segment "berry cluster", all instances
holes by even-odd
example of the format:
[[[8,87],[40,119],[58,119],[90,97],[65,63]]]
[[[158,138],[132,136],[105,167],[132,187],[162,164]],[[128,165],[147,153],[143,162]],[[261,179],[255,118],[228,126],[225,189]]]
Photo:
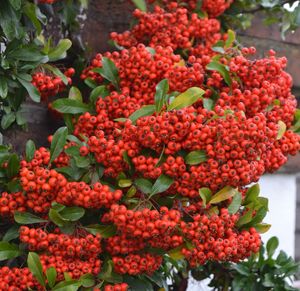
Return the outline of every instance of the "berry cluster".
[[[34,73],[32,76],[32,85],[36,87],[40,93],[42,101],[43,101],[47,102],[49,97],[52,97],[65,90],[66,86],[60,77],[52,75],[42,72],[37,72],[39,73]],[[72,85],[72,81],[71,77],[74,75],[75,71],[73,68],[68,68],[64,73],[68,80],[68,85]],[[48,4],[49,0],[47,0]]]
[[[127,291],[128,289],[128,284],[124,283],[119,284],[111,285],[109,284],[104,287],[104,291]],[[101,291],[99,290],[95,288],[94,287],[94,291]]]

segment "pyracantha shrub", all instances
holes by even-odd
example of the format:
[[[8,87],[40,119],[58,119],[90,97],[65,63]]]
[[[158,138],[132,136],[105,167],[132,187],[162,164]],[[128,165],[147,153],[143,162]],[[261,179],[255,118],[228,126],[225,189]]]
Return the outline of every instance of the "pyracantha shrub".
[[[59,286],[92,287],[96,290],[137,290],[136,284],[148,285],[155,281],[159,288],[165,286],[167,266],[182,263],[189,269],[211,262],[239,262],[258,252],[261,245],[260,232],[266,231],[270,226],[262,222],[268,210],[268,200],[259,196],[259,185],[255,184],[264,173],[277,171],[287,160],[288,155],[296,155],[300,148],[299,127],[299,113],[296,109],[296,98],[291,94],[292,79],[285,71],[287,58],[277,58],[273,50],[263,59],[255,59],[255,48],[241,48],[236,46],[233,30],[223,34],[217,19],[202,18],[175,3],[168,3],[164,9],[157,7],[151,13],[133,12],[140,22],[125,35],[111,34],[119,44],[127,47],[119,51],[97,54],[90,64],[81,74],[81,78],[92,88],[88,103],[83,102],[80,94],[73,88],[70,97],[54,101],[52,107],[64,116],[67,126],[58,129],[49,139],[51,149],[43,148],[36,149],[32,141],[27,142],[25,157],[20,161],[5,148],[0,148],[3,153],[2,164],[5,189],[0,198],[0,217],[9,226],[15,221],[22,225],[17,231],[9,230],[5,236],[22,244],[25,253],[29,252],[27,263],[34,277],[25,269],[4,268],[2,272],[10,275],[0,277],[0,285],[8,286],[16,274],[24,273],[24,279],[15,290],[24,290],[33,286],[37,288]],[[217,7],[204,0],[209,16],[213,17],[225,10],[231,2],[221,2]],[[5,247],[16,252],[5,253],[4,260],[19,257],[16,261],[24,259],[23,253],[6,241]],[[69,68],[66,77],[73,75]]]

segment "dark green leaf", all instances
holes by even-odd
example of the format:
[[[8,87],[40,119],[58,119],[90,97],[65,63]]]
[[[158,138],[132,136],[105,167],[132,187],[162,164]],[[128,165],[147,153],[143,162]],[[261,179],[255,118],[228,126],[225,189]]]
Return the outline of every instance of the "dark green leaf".
[[[91,103],[94,104],[96,103],[98,98],[103,98],[109,95],[109,91],[107,90],[106,86],[102,85],[103,86],[99,86],[93,89],[91,93],[89,98]]]
[[[155,182],[153,186],[151,191],[150,196],[156,195],[156,194],[164,192],[169,189],[169,187],[173,184],[174,180],[170,177],[163,174],[159,176],[159,177]]]
[[[235,194],[230,205],[229,204],[228,210],[230,214],[235,214],[240,208],[242,200],[242,196],[240,192],[236,193],[238,194]]]
[[[68,49],[72,46],[72,42],[68,39],[61,39],[56,47],[57,48],[55,48],[49,52],[48,57],[49,57],[49,61],[52,62],[62,59],[66,57],[67,53],[66,53]]]
[[[59,211],[58,211],[54,209],[50,209],[49,212],[49,219],[58,226],[61,227],[63,227],[68,223],[60,216]]]
[[[206,152],[203,150],[196,150],[198,151],[193,151],[188,154],[185,158],[185,163],[189,165],[197,165],[203,162],[207,161],[207,159]]]
[[[139,178],[135,180],[134,183],[138,189],[142,192],[146,194],[150,194],[152,190],[153,186],[152,182],[149,180],[143,178]]]
[[[0,241],[0,261],[11,259],[12,259],[21,255],[21,252],[17,246],[13,245],[8,242],[4,241]]]
[[[166,96],[169,90],[169,83],[167,79],[163,79],[162,81],[158,83],[156,87],[155,102],[155,109],[157,113],[159,113],[166,102]]]
[[[1,121],[1,127],[4,129],[6,129],[12,125],[15,121],[16,120],[16,116],[14,112],[10,112],[10,113],[3,115]]]
[[[251,210],[249,211],[248,211],[244,214],[243,215],[237,222],[236,225],[238,227],[240,227],[244,225],[249,223],[250,222],[252,218],[252,214],[253,214]]]
[[[82,285],[82,286],[86,288],[91,287],[95,285],[95,279],[93,275],[91,274],[86,274],[82,276],[81,275],[80,279],[79,279]]]
[[[19,10],[21,7],[22,1],[20,0],[9,0],[10,3],[15,10]]]
[[[27,212],[23,212],[15,211],[14,214],[14,219],[17,223],[22,224],[28,224],[43,223],[48,222],[48,221],[37,216]]]
[[[217,71],[217,72],[221,74],[221,75],[224,79],[227,84],[227,85],[231,86],[232,82],[229,72],[226,66],[222,64],[215,61],[211,61],[206,67],[207,70]]]
[[[203,203],[203,207],[206,207],[206,205],[210,200],[212,196],[212,193],[210,189],[204,187],[199,189],[199,194],[201,198]]]
[[[17,79],[25,89],[26,89],[28,93],[30,98],[35,102],[40,102],[40,94],[36,87],[31,84],[31,82],[25,79],[26,77],[26,75],[22,74],[23,75],[19,74],[18,76],[17,74]]]
[[[123,282],[123,279],[121,275],[113,272],[113,263],[110,259],[109,261],[105,262],[104,267],[103,267],[101,272],[98,276],[99,279],[106,281],[110,283],[119,283]]]
[[[68,79],[58,68],[48,64],[44,64],[41,66],[48,70],[52,72],[52,73],[60,78],[61,78],[61,79],[65,85],[68,85]]]
[[[249,276],[251,274],[251,270],[249,270],[249,268],[242,264],[234,264],[233,267],[238,273],[245,276]]]
[[[134,123],[141,117],[153,115],[151,114],[155,113],[155,105],[146,105],[142,107],[129,116],[129,119]]]
[[[60,282],[52,288],[52,291],[77,291],[80,287],[82,282],[74,280],[69,280],[71,281],[64,281]]]
[[[76,166],[79,168],[86,168],[90,165],[90,161],[88,157],[82,156],[75,156],[72,158],[74,158]]]
[[[8,164],[6,168],[5,169],[6,174],[8,178],[12,178],[18,175],[20,167],[20,162],[18,156],[16,154],[12,154],[9,158],[8,160]]]
[[[225,186],[225,187],[212,196],[211,201],[210,199],[210,204],[217,204],[223,201],[227,200],[232,197],[239,193],[236,188],[234,188],[230,186]]]
[[[23,190],[23,189],[19,180],[17,179],[16,179],[9,181],[7,184],[7,190],[11,193],[15,193]]]
[[[34,157],[34,152],[35,154],[36,148],[34,142],[32,140],[28,140],[26,144],[26,160],[27,162],[31,161]]]
[[[51,267],[46,270],[46,276],[48,283],[49,287],[52,288],[53,288],[56,282],[57,276],[57,272],[55,268],[53,267]]]
[[[255,202],[257,198],[258,197],[260,192],[260,188],[259,184],[256,184],[252,186],[247,190],[245,199],[243,203],[245,205],[251,202]]]
[[[192,105],[196,102],[202,97],[205,92],[205,91],[200,88],[196,87],[191,87],[186,91],[182,93],[176,97],[174,99],[168,107],[168,110],[178,110]]]
[[[277,237],[273,237],[269,239],[266,246],[267,253],[269,258],[271,258],[275,252],[275,251],[279,245],[279,241]]]
[[[6,98],[8,91],[8,86],[7,79],[5,77],[1,76],[0,77],[0,97],[4,99],[5,98]]]
[[[89,106],[86,104],[80,101],[66,98],[56,99],[52,104],[53,108],[62,113],[75,114],[80,114],[89,111]]]
[[[68,221],[76,221],[83,217],[85,213],[85,212],[84,208],[78,207],[66,207],[58,213],[63,220]]]
[[[48,61],[48,57],[40,52],[39,49],[38,49],[34,47],[24,47],[26,46],[23,47],[18,49],[11,52],[8,56],[9,58],[13,58],[21,61],[28,62],[41,63],[45,63]]]
[[[35,253],[33,252],[29,252],[27,261],[28,267],[33,275],[38,281],[41,285],[45,287],[46,285],[45,280],[45,276],[44,276],[42,267],[39,256]]]
[[[13,225],[12,227],[8,229],[4,236],[3,235],[2,241],[8,242],[14,239],[19,237],[19,226],[17,225]]]
[[[102,238],[107,238],[111,237],[115,235],[117,230],[115,225],[100,225],[96,224],[94,225],[90,225],[86,227],[85,226],[85,231],[86,230],[94,235],[99,234],[100,234]]]
[[[63,150],[66,143],[66,139],[68,134],[68,130],[67,127],[60,127],[55,133],[52,138],[52,140],[50,148],[50,157],[51,155],[50,163],[52,163],[59,155]]]
[[[33,3],[27,2],[26,2],[23,9],[25,14],[30,20],[36,29],[38,36],[41,32],[42,28],[41,22],[44,24],[46,24],[46,17],[40,10],[38,6]]]

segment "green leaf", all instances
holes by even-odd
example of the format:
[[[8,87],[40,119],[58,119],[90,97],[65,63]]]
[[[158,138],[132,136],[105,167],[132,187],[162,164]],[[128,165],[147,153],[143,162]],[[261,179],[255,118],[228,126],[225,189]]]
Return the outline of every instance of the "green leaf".
[[[150,197],[159,193],[165,192],[165,191],[169,189],[169,187],[173,184],[174,180],[170,177],[163,174],[158,177],[158,178],[155,182],[152,188],[150,195]]]
[[[90,225],[84,228],[86,230],[94,235],[99,234],[100,234],[102,238],[107,238],[111,237],[115,235],[117,231],[117,229],[115,225],[105,225],[93,224],[95,225]]]
[[[107,282],[112,283],[119,283],[123,282],[123,279],[121,275],[113,272],[113,263],[110,259],[109,261],[105,262],[104,267],[103,267],[101,272],[98,276],[98,278]]]
[[[184,258],[184,256],[182,252],[182,248],[185,246],[183,245],[184,246],[180,246],[171,250],[168,252],[168,256],[177,261],[178,260],[180,260]]]
[[[151,114],[155,113],[155,105],[146,105],[142,107],[129,116],[129,119],[134,123],[141,117],[153,115]]]
[[[196,87],[192,87],[187,90],[176,97],[174,99],[168,107],[167,109],[170,111],[171,110],[178,110],[192,105],[196,102],[202,97],[205,92],[205,91],[200,88]]]
[[[56,282],[57,276],[57,272],[55,268],[53,267],[51,267],[46,270],[46,276],[48,283],[49,287],[52,288],[53,288]]]
[[[6,129],[12,125],[15,121],[16,120],[16,116],[14,112],[10,112],[10,113],[3,115],[1,121],[1,127],[4,129]]]
[[[128,179],[120,179],[118,182],[118,186],[122,188],[126,188],[131,186],[132,184],[132,180]]]
[[[258,196],[259,196],[260,191],[260,187],[259,184],[256,184],[252,186],[247,190],[244,202],[243,201],[243,205],[245,205],[251,202],[255,202],[256,201]]]
[[[0,77],[0,97],[4,99],[5,98],[6,98],[8,91],[8,86],[7,79],[5,77],[1,76]]]
[[[267,243],[266,248],[269,259],[270,258],[272,257],[279,245],[279,241],[277,237],[273,236],[275,237],[270,238]]]
[[[199,194],[203,202],[203,207],[206,207],[206,205],[210,200],[212,196],[212,191],[208,188],[204,187],[199,189]]]
[[[25,14],[30,20],[34,26],[37,32],[37,36],[38,34],[39,36],[42,30],[42,26],[41,23],[46,24],[46,17],[40,10],[38,6],[33,3],[27,2],[26,2],[23,8],[23,10]]]
[[[244,226],[247,227],[254,226],[259,223],[261,223],[264,218],[265,217],[267,213],[267,209],[264,207],[262,207],[258,209],[254,217],[252,218],[251,222]]]
[[[86,112],[89,111],[89,106],[86,104],[80,101],[66,98],[62,98],[55,100],[52,104],[53,108],[57,110],[58,112],[68,114],[81,114]]]
[[[23,189],[19,180],[15,179],[10,181],[7,184],[7,189],[10,193],[14,193],[18,192],[23,191]]]
[[[49,219],[55,224],[60,227],[64,227],[64,226],[69,223],[67,222],[63,219],[62,218],[57,210],[51,208],[49,211]]]
[[[21,255],[22,253],[17,246],[13,245],[8,242],[2,241],[0,241],[0,261],[11,259],[12,259]]]
[[[277,136],[277,140],[280,140],[284,135],[286,131],[287,127],[285,123],[283,121],[279,120],[278,123],[278,127],[279,127]]]
[[[113,86],[117,89],[119,89],[119,78],[118,69],[115,64],[111,59],[104,57],[103,57],[101,61],[102,62],[102,66],[101,68],[97,68],[92,71],[94,71],[100,74],[101,74],[102,77],[111,82]]]
[[[65,85],[68,85],[68,79],[58,68],[48,64],[43,64],[42,67],[52,72],[52,73],[60,78],[61,78],[61,79]]]
[[[80,91],[77,87],[73,86],[72,86],[69,91],[68,99],[75,100],[81,102],[82,102],[82,95]]]
[[[22,224],[28,224],[43,223],[48,222],[48,221],[37,216],[27,212],[23,212],[15,211],[14,214],[14,219],[17,223]]]
[[[46,55],[42,54],[38,48],[31,46],[25,46],[20,48],[19,48],[9,53],[8,57],[11,58],[21,61],[27,62],[38,63],[45,63],[48,61],[48,57]]]
[[[197,165],[203,162],[207,161],[207,159],[206,152],[203,150],[196,150],[198,151],[193,151],[188,154],[185,158],[185,163],[189,165]]]
[[[26,144],[26,160],[27,162],[31,161],[34,157],[34,152],[35,154],[36,148],[34,142],[32,140],[28,140]]]
[[[63,150],[66,143],[66,139],[68,134],[68,130],[67,127],[60,127],[55,133],[52,138],[52,140],[50,148],[50,154],[51,158],[49,163],[51,164],[59,155]]]
[[[230,48],[233,44],[235,40],[236,36],[235,38],[235,32],[233,30],[229,29],[227,33],[227,39],[225,43],[225,49],[226,49]]]
[[[227,85],[231,86],[232,82],[229,72],[226,66],[222,64],[215,61],[211,61],[206,67],[207,70],[217,71],[217,72],[221,74],[221,75],[224,79],[224,80],[227,84]]]
[[[21,84],[27,91],[29,95],[30,98],[35,102],[40,102],[41,97],[39,92],[36,87],[31,84],[31,82],[25,79],[26,77],[26,75],[24,74],[19,74],[15,77],[17,77],[17,79]]]
[[[249,223],[252,220],[253,212],[251,210],[247,211],[242,217],[240,217],[236,224],[237,227],[241,227],[242,226]]]
[[[18,156],[15,154],[11,154],[8,160],[8,165],[5,169],[6,174],[8,178],[12,178],[18,175],[20,167],[20,162]]]
[[[67,221],[77,221],[84,216],[85,212],[84,208],[78,207],[66,207],[60,211],[59,212],[60,217],[64,220]]]
[[[93,275],[91,274],[84,274],[86,275],[82,275],[79,280],[80,280],[80,281],[82,285],[82,286],[86,288],[91,287],[95,285],[95,279]]]
[[[239,209],[241,205],[242,200],[242,196],[240,192],[238,192],[233,198],[231,203],[228,208],[229,213],[232,214],[236,214]]]
[[[225,187],[212,196],[212,199],[210,200],[210,204],[217,204],[223,201],[227,200],[232,197],[236,195],[238,193],[237,189],[230,186],[227,186]]]
[[[89,88],[94,89],[98,86],[98,83],[94,80],[90,78],[88,78],[84,80],[84,82]]]
[[[91,93],[89,98],[91,103],[94,104],[97,102],[98,98],[103,98],[109,95],[109,91],[107,90],[106,86],[102,85],[103,86],[99,86],[93,89]]]
[[[139,178],[134,181],[135,186],[142,192],[146,194],[150,194],[152,190],[153,186],[152,182],[149,180],[143,178]]]
[[[45,287],[46,285],[45,281],[45,277],[43,273],[42,265],[39,258],[38,254],[37,254],[33,252],[29,252],[27,261],[28,267],[33,275],[38,281],[41,285]]]
[[[68,39],[61,39],[56,47],[50,51],[48,55],[50,63],[64,58],[67,56],[67,50],[72,46],[72,42]]]
[[[60,282],[52,288],[52,291],[77,291],[80,287],[82,282],[74,280],[69,280],[71,281],[64,281]]]
[[[264,223],[260,223],[255,225],[255,229],[261,234],[266,233],[271,227],[271,225],[269,224]]]
[[[250,269],[246,266],[242,264],[234,264],[232,267],[240,274],[248,277],[249,276],[251,275],[251,270],[248,270]]]
[[[10,3],[15,10],[20,10],[22,2],[21,0],[9,0]]]
[[[145,0],[132,0],[132,1],[138,9],[144,12],[148,11],[147,10],[146,0],[145,2]]]
[[[19,126],[21,126],[25,124],[26,124],[26,120],[23,115],[21,109],[20,110],[16,112],[16,121]]]
[[[19,226],[17,225],[13,225],[12,227],[8,229],[4,236],[3,235],[2,241],[7,242],[8,242],[19,237]]]
[[[169,83],[167,79],[164,79],[158,83],[156,87],[155,102],[155,109],[157,113],[159,113],[166,102],[166,97],[169,90]]]
[[[75,156],[72,158],[74,158],[76,166],[79,168],[86,168],[90,165],[90,161],[88,157],[84,156]]]

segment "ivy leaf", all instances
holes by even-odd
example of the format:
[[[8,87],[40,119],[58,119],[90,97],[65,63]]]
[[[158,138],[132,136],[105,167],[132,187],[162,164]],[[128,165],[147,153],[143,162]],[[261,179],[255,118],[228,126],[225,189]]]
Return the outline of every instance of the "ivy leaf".
[[[51,164],[59,155],[63,150],[66,143],[67,135],[68,135],[68,131],[67,127],[60,127],[55,133],[52,138],[52,140],[50,148],[50,154],[51,158],[49,164]]]
[[[231,203],[228,208],[229,213],[232,214],[236,214],[239,209],[241,205],[242,200],[242,196],[240,192],[238,192],[233,198]]]
[[[155,109],[158,114],[161,110],[166,101],[166,96],[169,90],[169,83],[167,79],[164,79],[158,83],[156,87],[155,102]]]
[[[80,101],[72,99],[65,98],[61,98],[56,100],[52,103],[53,108],[57,110],[58,112],[66,114],[81,114],[86,112],[89,111],[89,106],[86,104]]]
[[[68,39],[61,39],[55,48],[53,49],[48,53],[49,61],[52,62],[65,58],[67,55],[67,53],[66,53],[71,46],[72,46],[72,42]]]
[[[46,286],[45,277],[43,273],[42,265],[39,258],[38,254],[37,254],[33,252],[29,252],[27,261],[28,267],[33,275],[44,288]]]
[[[203,162],[207,161],[207,159],[206,152],[203,150],[196,150],[198,151],[193,151],[188,154],[185,158],[185,163],[189,165],[197,165]]]
[[[227,33],[227,39],[225,43],[225,49],[227,49],[231,47],[235,40],[236,36],[235,37],[235,33],[234,31],[229,29]]]
[[[210,200],[212,196],[212,191],[208,188],[204,187],[199,189],[199,194],[201,198],[203,203],[203,207],[206,207],[206,205]]]
[[[212,199],[210,200],[210,204],[217,204],[223,201],[227,200],[232,197],[236,195],[238,193],[237,189],[230,186],[227,186],[225,187],[212,196]]]
[[[22,224],[28,224],[43,223],[48,222],[48,221],[37,216],[27,212],[23,212],[15,211],[14,214],[14,219],[17,223]]]
[[[0,261],[11,259],[12,259],[21,255],[22,253],[17,246],[13,245],[8,242],[2,241],[0,241]]]
[[[147,6],[145,0],[132,0],[132,1],[138,9],[144,12],[148,11],[147,10]]]
[[[205,92],[205,91],[200,88],[196,87],[191,87],[186,91],[182,93],[176,97],[174,99],[168,107],[167,109],[170,111],[171,110],[177,110],[190,106],[196,102],[202,97]]]
[[[143,178],[139,178],[135,180],[134,183],[138,189],[142,192],[146,194],[150,194],[152,190],[153,186],[152,182],[149,180]]]
[[[28,140],[26,144],[26,151],[25,156],[26,154],[26,160],[27,162],[31,161],[34,157],[34,152],[35,154],[36,148],[34,142],[32,140]]]
[[[207,70],[217,71],[217,72],[221,74],[221,75],[224,79],[228,86],[231,86],[232,82],[229,72],[226,66],[220,63],[215,61],[211,61],[206,67]]]
[[[275,237],[270,238],[267,243],[266,248],[269,259],[270,258],[272,257],[276,250],[279,245],[279,241],[277,237],[273,236]]]
[[[117,231],[117,229],[115,225],[105,225],[93,224],[95,225],[90,225],[84,228],[86,230],[94,235],[99,234],[100,234],[102,238],[107,238],[111,237],[115,235]]]
[[[284,135],[286,131],[287,127],[285,123],[283,121],[279,120],[278,123],[278,127],[279,127],[277,136],[277,140],[280,140]]]
[[[169,187],[173,184],[174,180],[170,177],[163,174],[158,177],[158,178],[155,182],[153,186],[151,191],[150,196],[151,197],[156,194],[164,192],[169,189]]]
[[[57,276],[57,272],[55,268],[53,267],[51,267],[46,270],[46,276],[48,283],[49,287],[52,288],[53,288],[56,282]]]
[[[102,63],[102,67],[94,69],[93,71],[98,73],[101,74],[102,77],[111,82],[114,87],[119,90],[119,78],[118,69],[115,64],[111,59],[104,57],[103,57],[101,61]]]
[[[155,113],[155,105],[145,105],[133,113],[129,116],[129,119],[134,123],[140,118],[145,116],[149,116]]]
[[[77,87],[73,86],[72,86],[69,91],[68,99],[75,100],[81,102],[82,102],[82,95],[80,91]]]

